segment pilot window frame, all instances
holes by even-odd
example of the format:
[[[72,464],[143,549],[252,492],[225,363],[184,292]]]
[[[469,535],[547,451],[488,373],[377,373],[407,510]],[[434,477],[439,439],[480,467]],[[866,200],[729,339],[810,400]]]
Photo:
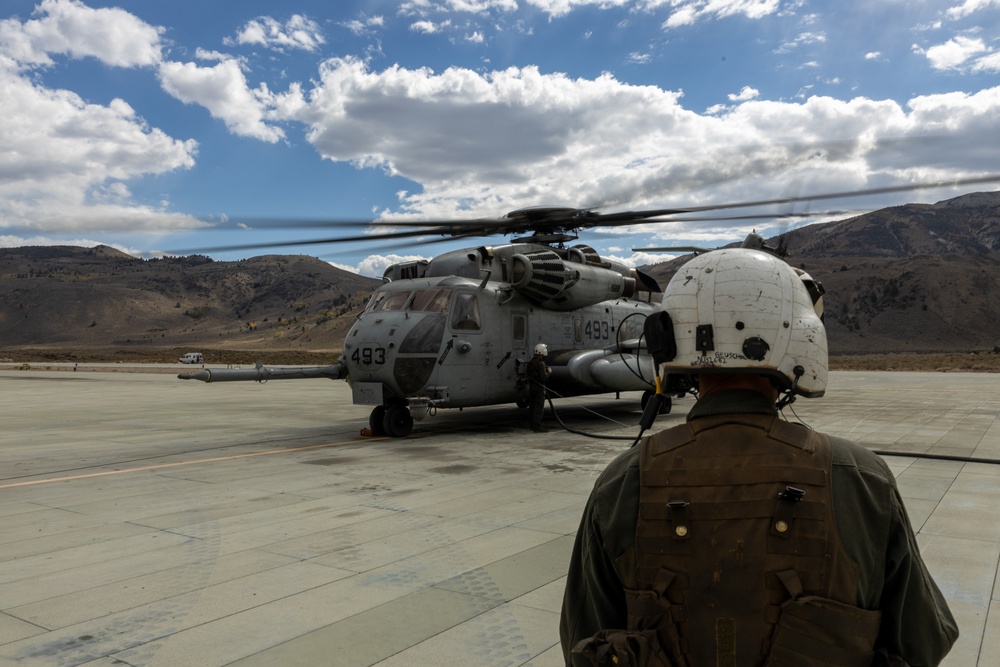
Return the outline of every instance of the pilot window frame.
[[[378,309],[382,302],[385,298],[387,293],[383,291],[376,291],[370,298],[364,312],[370,312]]]
[[[452,330],[467,333],[476,333],[482,331],[482,320],[479,305],[478,295],[473,292],[455,292],[452,302],[452,312],[449,323]]]

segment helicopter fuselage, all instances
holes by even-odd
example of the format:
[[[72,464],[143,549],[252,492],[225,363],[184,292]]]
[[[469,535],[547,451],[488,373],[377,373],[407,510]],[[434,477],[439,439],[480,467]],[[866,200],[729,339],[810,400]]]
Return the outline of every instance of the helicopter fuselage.
[[[346,337],[341,363],[354,390],[355,403],[386,404],[401,401],[446,408],[517,402],[519,398],[519,379],[536,343],[545,342],[550,350],[548,362],[553,371],[548,387],[561,395],[649,389],[654,384],[652,365],[635,353],[645,317],[656,308],[652,303],[622,297],[561,312],[544,309],[525,298],[509,283],[493,282],[480,283],[472,279],[451,276],[393,281],[380,287]]]

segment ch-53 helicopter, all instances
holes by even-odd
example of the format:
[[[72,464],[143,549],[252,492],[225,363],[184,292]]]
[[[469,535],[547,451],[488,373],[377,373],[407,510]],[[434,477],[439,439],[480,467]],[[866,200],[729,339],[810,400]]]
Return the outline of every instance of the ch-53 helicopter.
[[[547,363],[553,372],[546,386],[559,397],[641,390],[643,407],[655,392],[661,392],[661,411],[670,411],[670,396],[680,397],[693,390],[691,377],[673,376],[660,388],[656,383],[657,372],[643,334],[647,317],[659,311],[661,288],[647,274],[601,256],[587,244],[570,245],[579,229],[693,220],[673,216],[729,209],[854,196],[854,192],[697,207],[601,213],[593,209],[542,207],[518,209],[496,219],[413,222],[344,221],[330,225],[373,225],[402,229],[376,235],[343,236],[304,242],[252,244],[209,249],[222,250],[436,236],[455,238],[515,235],[510,243],[451,251],[431,259],[390,265],[367,305],[347,334],[340,359],[332,365],[315,367],[266,367],[259,363],[252,369],[205,369],[177,376],[209,382],[318,378],[344,379],[351,385],[354,404],[373,405],[369,420],[372,435],[408,436],[415,422],[441,408],[459,408],[511,403],[527,406],[526,367],[538,342],[548,345]],[[866,190],[859,194],[884,193],[1000,180],[994,177]],[[783,256],[783,243],[772,249],[754,232],[742,244]],[[796,217],[808,215],[790,213],[709,218],[713,220]],[[706,252],[706,248],[645,249],[678,252]]]

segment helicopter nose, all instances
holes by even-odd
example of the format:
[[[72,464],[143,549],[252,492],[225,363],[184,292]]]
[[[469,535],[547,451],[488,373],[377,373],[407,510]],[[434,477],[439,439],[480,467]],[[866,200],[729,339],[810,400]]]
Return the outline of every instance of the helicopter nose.
[[[433,371],[445,332],[445,316],[440,314],[429,314],[417,321],[403,339],[398,351],[393,370],[393,379],[404,395],[410,395],[417,392],[427,384]]]
[[[439,351],[445,331],[445,315],[434,314],[425,316],[419,319],[406,334],[399,348],[399,354],[435,353]]]

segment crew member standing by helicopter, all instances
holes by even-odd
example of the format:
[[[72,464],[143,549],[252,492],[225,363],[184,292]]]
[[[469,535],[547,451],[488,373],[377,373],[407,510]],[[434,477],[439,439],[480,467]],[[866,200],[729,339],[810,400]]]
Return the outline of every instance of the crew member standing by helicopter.
[[[535,346],[535,353],[532,359],[527,364],[527,376],[529,384],[531,429],[536,432],[547,432],[548,430],[543,428],[541,423],[544,411],[544,405],[546,393],[545,384],[552,371],[546,364],[544,360],[548,353],[547,344],[540,343]]]

